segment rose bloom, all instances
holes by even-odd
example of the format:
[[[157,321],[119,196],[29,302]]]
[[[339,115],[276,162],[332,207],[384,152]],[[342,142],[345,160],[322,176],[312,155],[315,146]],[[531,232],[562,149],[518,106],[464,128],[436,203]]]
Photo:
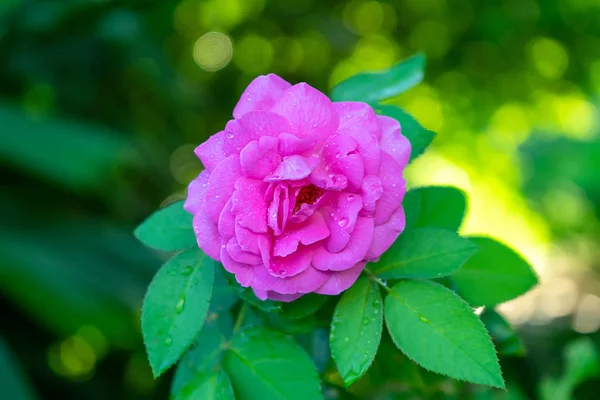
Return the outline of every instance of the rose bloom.
[[[206,168],[189,186],[184,208],[193,215],[193,225],[199,247],[233,274],[242,286],[252,288],[259,299],[291,301],[307,293],[336,295],[352,286],[368,261],[376,261],[392,244],[405,227],[405,215],[401,204],[406,191],[403,173],[410,156],[410,142],[402,135],[399,123],[392,118],[376,115],[368,104],[357,102],[332,102],[324,94],[303,82],[293,86],[275,74],[257,77],[245,90],[224,130],[212,136],[194,151]]]

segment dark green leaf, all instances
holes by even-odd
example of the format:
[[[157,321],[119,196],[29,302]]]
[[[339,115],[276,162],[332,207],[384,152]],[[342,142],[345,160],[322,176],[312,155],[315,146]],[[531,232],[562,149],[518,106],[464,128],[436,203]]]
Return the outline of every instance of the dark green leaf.
[[[445,287],[429,281],[415,281],[409,280],[397,283],[385,299],[385,317],[389,332],[396,345],[410,358],[425,368],[461,380],[503,388],[504,383],[493,344],[483,324],[468,305],[453,292]]]
[[[158,272],[149,286],[144,302],[142,312],[142,330],[150,364],[155,376],[159,376],[179,359],[183,353],[202,329],[207,313],[212,292],[215,270],[215,262],[198,249],[191,249],[178,254],[166,263]]]
[[[281,303],[270,300],[265,300],[263,301],[257,298],[251,288],[242,287],[236,280],[233,274],[225,272],[224,275],[225,278],[231,287],[236,291],[239,298],[246,302],[250,305],[260,310],[268,313],[272,312],[281,311]]]
[[[280,314],[282,318],[293,320],[305,318],[313,314],[328,300],[328,296],[320,295],[312,293],[309,293],[292,302],[281,304],[281,312]]]
[[[491,308],[487,308],[480,316],[480,318],[491,335],[499,354],[509,356],[521,356],[525,354],[524,348],[518,335],[506,320],[499,314]]]
[[[350,386],[366,372],[375,358],[381,337],[383,318],[383,307],[380,292],[376,283],[366,277],[362,277],[343,294],[335,309],[332,322],[330,339],[331,353],[346,386]]]
[[[401,234],[394,244],[383,254],[378,262],[369,267],[373,273],[385,279],[414,278],[436,278],[450,274],[462,266],[475,252],[477,248],[472,242],[450,231],[431,228],[422,228],[413,230],[408,230]]]
[[[174,251],[193,247],[197,245],[192,223],[193,216],[183,209],[183,201],[178,201],[157,211],[149,217],[133,231],[135,235],[143,244],[156,249],[167,251]]]
[[[424,128],[410,115],[400,108],[394,105],[382,104],[373,105],[376,112],[383,115],[396,119],[401,124],[401,133],[408,139],[411,144],[411,160],[413,160],[422,154],[432,142],[437,134]]]
[[[460,226],[466,211],[466,195],[460,190],[453,187],[422,187],[408,191],[403,201],[403,205],[406,217],[406,229],[426,227],[438,228],[450,230],[456,232]]]
[[[417,85],[423,80],[425,64],[425,56],[419,53],[381,72],[363,73],[352,76],[334,87],[331,92],[331,97],[333,101],[347,101],[376,102],[394,97]]]
[[[237,400],[304,400],[321,399],[319,378],[316,370],[311,360],[304,350],[290,338],[278,332],[259,327],[250,327],[237,332],[232,339],[230,350],[225,353],[224,360],[225,369],[231,379]]]
[[[508,247],[490,238],[478,237],[468,238],[478,246],[478,250],[465,264],[460,270],[453,274],[451,278],[458,293],[473,306],[492,306],[512,299],[525,293],[537,283],[537,279],[530,265],[519,255]]]
[[[178,399],[181,398],[193,398],[188,395],[196,392],[200,387],[204,387],[206,382],[210,381],[214,378],[214,374],[219,368],[219,364],[222,358],[222,352],[225,347],[226,340],[215,322],[211,322],[206,324],[191,346],[184,355],[178,365],[175,373],[171,387],[171,395]]]
[[[33,400],[38,398],[34,393],[33,388],[24,375],[14,356],[10,352],[5,342],[0,337],[0,383],[2,390],[2,397],[6,399],[17,400]]]

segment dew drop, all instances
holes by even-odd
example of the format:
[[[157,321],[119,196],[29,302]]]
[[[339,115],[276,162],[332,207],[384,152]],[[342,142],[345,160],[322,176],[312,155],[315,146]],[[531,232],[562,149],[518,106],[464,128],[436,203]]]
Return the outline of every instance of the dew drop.
[[[191,266],[187,266],[182,270],[181,275],[185,276],[189,276],[193,271],[193,267]]]
[[[370,322],[368,318],[364,318],[363,321],[363,325],[365,325],[365,326],[369,324],[369,322]]]
[[[164,342],[165,346],[170,346],[172,343],[172,339],[169,335],[165,340]]]
[[[346,117],[348,119],[352,118],[351,117],[351,114],[347,114]]]
[[[228,139],[233,139],[234,135],[233,134],[229,132],[229,134],[228,132],[226,136],[227,138]]]
[[[423,322],[428,324],[430,323],[428,319],[421,315],[420,314],[419,319]]]
[[[286,270],[283,270],[283,269],[279,271],[279,275],[282,277],[285,277],[287,274]]]
[[[312,126],[314,127],[312,128],[316,128],[317,126],[317,125],[315,122]]]
[[[338,224],[341,228],[345,227],[348,223],[348,219],[343,217],[339,219]]]
[[[185,304],[185,297],[182,296],[178,301],[176,305],[176,313],[178,314],[182,312],[184,308]]]
[[[344,342],[348,343],[350,340],[350,338],[348,337],[344,337]]]
[[[336,159],[339,159],[341,156],[340,152],[339,154],[338,152],[335,156]]]
[[[374,315],[375,314],[378,314],[379,310],[377,309],[373,310]]]
[[[247,102],[253,101],[252,100],[251,96],[248,96],[247,98]]]
[[[396,152],[398,150],[396,148],[392,148],[392,152]]]
[[[349,202],[353,202],[355,198],[355,196],[351,194],[351,195],[348,196],[346,200]]]

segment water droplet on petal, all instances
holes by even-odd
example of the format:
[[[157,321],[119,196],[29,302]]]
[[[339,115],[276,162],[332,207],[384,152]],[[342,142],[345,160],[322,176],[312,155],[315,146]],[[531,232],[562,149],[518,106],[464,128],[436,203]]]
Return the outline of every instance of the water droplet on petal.
[[[279,275],[282,277],[285,277],[287,274],[286,270],[283,270],[283,269],[279,271]]]
[[[228,139],[233,139],[234,135],[233,134],[229,132],[229,134],[228,132],[226,136],[227,138]]]
[[[351,114],[347,114],[346,117],[347,119],[351,118]]]
[[[345,227],[348,223],[348,219],[343,217],[339,219],[338,224],[341,228]]]
[[[355,197],[355,196],[351,194],[351,195],[348,196],[346,200],[349,202],[353,202]]]
[[[316,128],[317,126],[317,125],[315,122],[312,126],[314,127],[312,128]]]
[[[179,314],[183,311],[185,304],[185,297],[182,296],[178,301],[176,305],[176,313]]]
[[[336,159],[339,159],[341,156],[340,152],[339,154],[338,152],[335,156]]]

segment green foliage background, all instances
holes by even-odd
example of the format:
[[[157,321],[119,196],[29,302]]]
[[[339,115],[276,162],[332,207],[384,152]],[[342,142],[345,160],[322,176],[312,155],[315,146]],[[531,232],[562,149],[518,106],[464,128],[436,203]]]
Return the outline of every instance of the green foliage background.
[[[167,398],[170,376],[153,381],[141,341],[139,311],[145,289],[161,261],[133,238],[132,229],[158,206],[184,197],[186,183],[202,168],[191,150],[224,125],[245,85],[256,75],[273,71],[292,82],[305,81],[326,92],[338,82],[355,73],[384,68],[420,50],[429,58],[425,83],[392,101],[410,111],[425,127],[438,132],[432,151],[419,159],[408,171],[411,186],[432,183],[455,184],[469,194],[470,208],[464,233],[490,233],[515,247],[534,263],[542,277],[539,289],[505,312],[521,325],[528,357],[501,359],[508,380],[517,377],[524,385],[527,397],[564,395],[591,399],[598,381],[597,332],[600,322],[600,282],[597,277],[600,229],[600,147],[597,108],[600,85],[600,6],[595,0],[499,0],[486,2],[462,0],[352,1],[196,0],[172,1],[128,0],[7,0],[0,2],[0,164],[3,185],[0,194],[0,290],[2,358],[15,361],[39,398],[90,399],[121,398]],[[233,43],[232,61],[214,73],[201,68],[204,61],[219,61],[221,52],[193,54],[198,39],[211,30],[227,35]],[[591,341],[570,343],[584,333]],[[18,396],[18,384],[7,388]]]

